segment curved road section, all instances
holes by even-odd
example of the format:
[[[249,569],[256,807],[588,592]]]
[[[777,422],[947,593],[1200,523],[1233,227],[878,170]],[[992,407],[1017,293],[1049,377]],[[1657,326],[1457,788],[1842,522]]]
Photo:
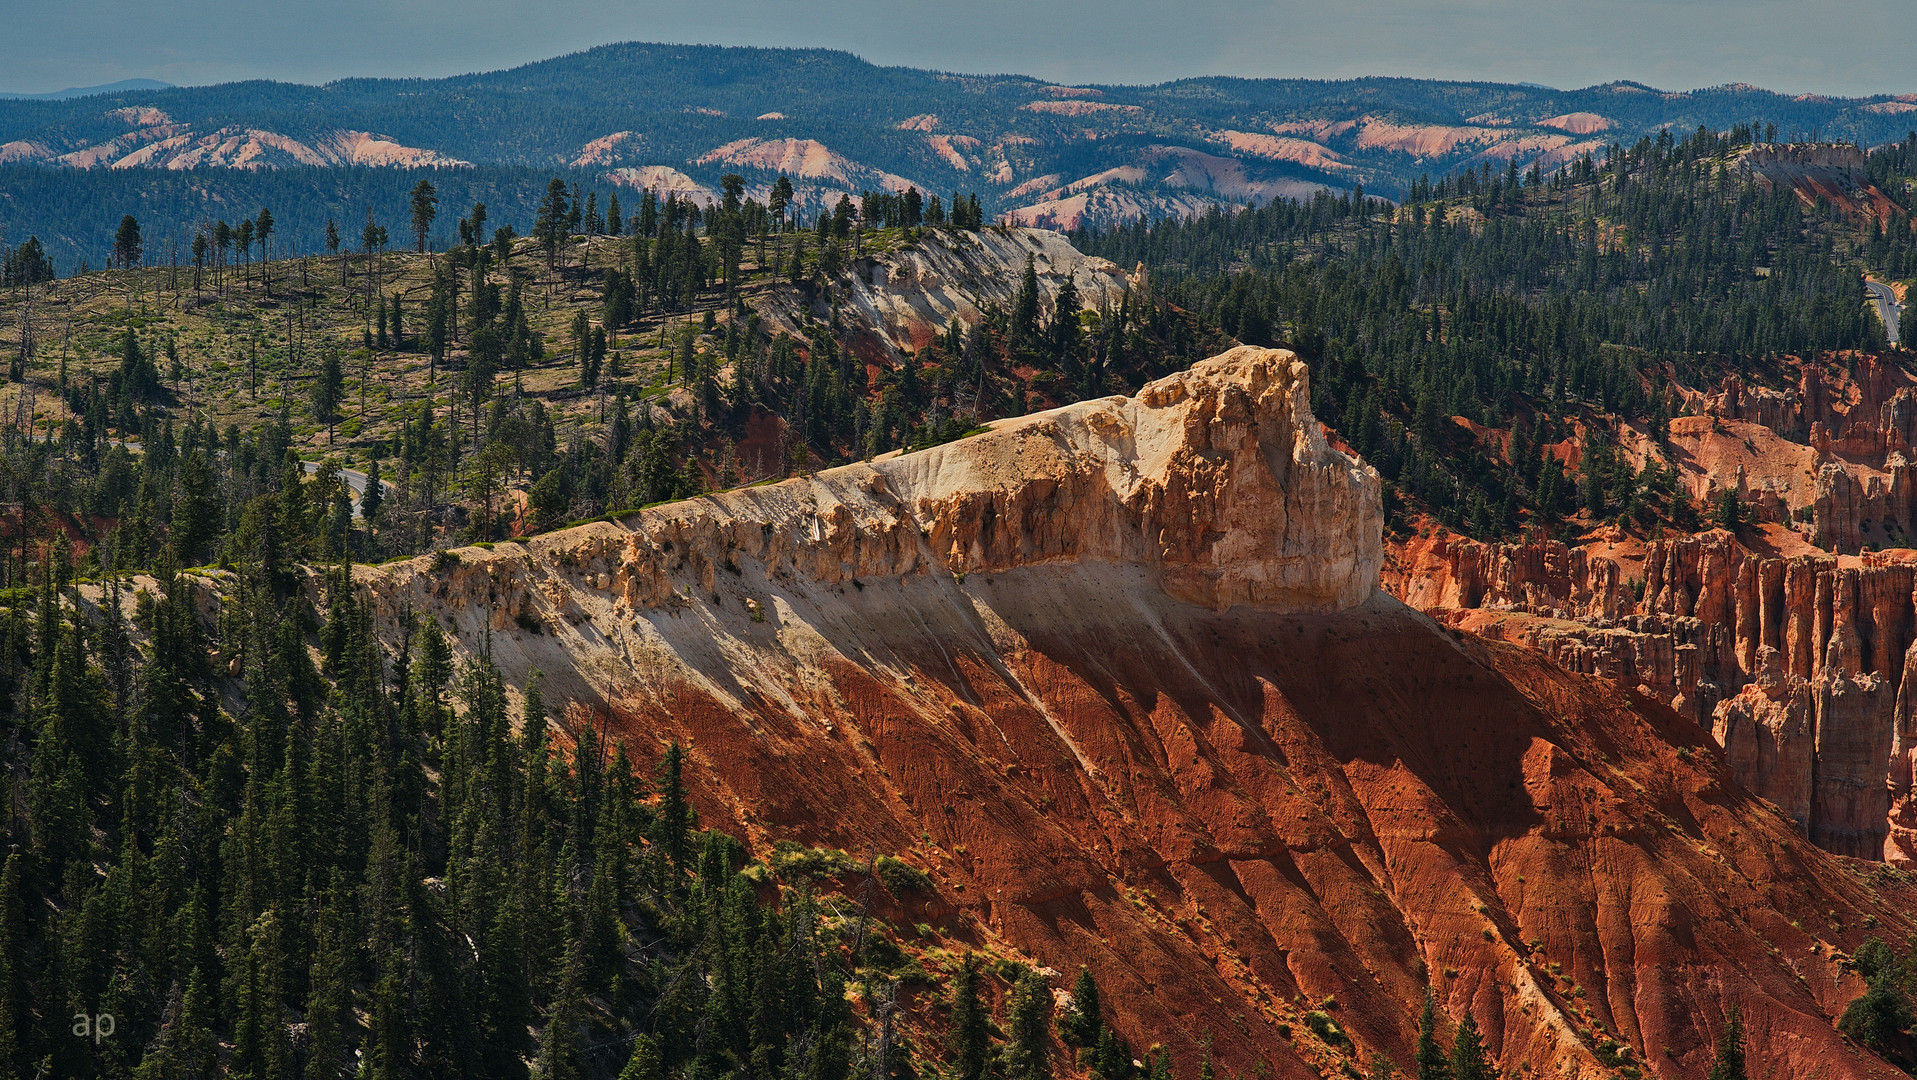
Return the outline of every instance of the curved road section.
[[[1895,294],[1891,287],[1881,282],[1866,278],[1865,285],[1875,303],[1877,311],[1886,329],[1889,343],[1893,345],[1899,344],[1899,324],[1902,305],[1896,301]]]
[[[352,512],[356,517],[360,515],[360,500],[363,495],[369,478],[364,472],[341,468],[338,474],[349,489]],[[303,460],[302,465],[306,475],[312,475],[318,472],[319,463]],[[394,491],[393,485],[389,482],[381,480],[382,495]]]

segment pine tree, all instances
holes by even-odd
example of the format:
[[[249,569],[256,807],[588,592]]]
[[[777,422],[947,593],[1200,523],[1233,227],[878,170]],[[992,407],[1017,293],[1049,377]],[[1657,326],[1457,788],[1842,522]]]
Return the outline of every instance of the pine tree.
[[[343,372],[338,355],[333,349],[327,349],[322,358],[320,369],[312,385],[311,398],[312,415],[314,420],[327,428],[329,445],[333,440],[334,425],[340,420],[339,407],[344,397]]]
[[[1172,1057],[1169,1049],[1161,1047],[1158,1053],[1152,1056],[1147,1071],[1148,1080],[1176,1080]]]
[[[655,821],[654,845],[663,853],[676,881],[689,860],[689,836],[692,823],[692,816],[683,779],[684,752],[676,741],[669,745],[659,767],[659,778],[657,786],[662,798]]]
[[[243,967],[238,974],[238,1015],[235,1021],[235,1070],[262,1080],[291,1080],[290,1057],[286,1028],[281,1018],[280,994],[283,960],[279,945],[280,928],[276,915],[270,909],[250,928]]]
[[[1047,1038],[1051,1025],[1052,999],[1051,992],[1043,977],[1032,971],[1027,971],[1014,986],[1009,1010],[1008,1041],[1001,1056],[1006,1080],[1050,1080],[1050,1058]]]
[[[1092,1057],[1092,1071],[1097,1080],[1129,1080],[1133,1073],[1132,1054],[1129,1045],[1110,1028],[1100,1026]]]
[[[384,502],[385,496],[381,462],[375,457],[368,465],[366,472],[367,479],[365,489],[361,496],[361,516],[370,529],[377,519]]]
[[[642,1034],[634,1039],[631,1053],[626,1064],[616,1080],[666,1080],[666,1070],[660,1051],[659,1040],[653,1036]]]
[[[1083,355],[1083,334],[1080,322],[1081,302],[1073,274],[1061,287],[1055,301],[1055,308],[1050,335],[1052,358],[1057,366],[1068,374],[1076,371]]]
[[[1026,262],[1014,300],[1011,318],[1011,328],[1014,345],[1018,347],[1028,347],[1038,342],[1039,324],[1039,290],[1033,257],[1028,254]]]
[[[404,1013],[405,975],[406,958],[395,950],[385,958],[376,977],[371,998],[368,1021],[368,1035],[362,1050],[362,1076],[368,1080],[398,1080],[407,1075],[407,1057],[406,1046],[409,1034]]]
[[[952,1053],[953,1080],[985,1080],[990,1062],[990,1040],[987,1014],[980,995],[980,965],[976,957],[968,952],[962,961],[952,989],[952,1007],[950,1024],[949,1047]]]
[[[1059,1020],[1060,1037],[1068,1046],[1079,1047],[1096,1046],[1104,1026],[1096,981],[1087,968],[1082,967],[1073,989],[1071,1007]]]
[[[1747,1080],[1744,1039],[1744,1029],[1739,1008],[1734,1006],[1729,1009],[1717,1046],[1713,1064],[1707,1076],[1707,1080]]]
[[[566,236],[569,208],[567,188],[563,180],[554,177],[549,183],[546,195],[539,205],[533,234],[546,253],[549,267],[554,264],[557,254]]]
[[[585,381],[585,374],[590,367],[592,358],[591,346],[593,326],[586,312],[579,311],[574,314],[570,329],[570,338],[575,358],[580,365],[582,374],[582,385],[589,389],[595,384]]]
[[[308,1059],[304,1075],[307,1080],[343,1080],[347,1075],[347,1043],[343,1029],[346,1011],[351,1001],[351,954],[338,906],[344,900],[335,890],[320,917],[318,939],[311,976],[312,985],[306,1003],[306,1016],[308,1028]]]
[[[417,699],[429,709],[423,729],[430,736],[438,736],[443,726],[444,694],[453,674],[452,655],[444,634],[435,619],[426,616],[418,622],[412,644],[412,664],[408,682]]]
[[[184,988],[169,1005],[170,1021],[162,1026],[156,1047],[147,1055],[133,1075],[136,1080],[186,1080],[217,1075],[219,1043],[213,1028],[213,1000],[201,970],[196,967],[191,971]],[[325,1075],[309,1069],[308,1076],[317,1077]]]
[[[428,234],[437,212],[438,196],[435,188],[429,180],[421,179],[413,188],[410,195],[411,225],[415,236],[417,253],[425,253]]]
[[[1497,1073],[1488,1060],[1479,1029],[1472,1014],[1467,1011],[1457,1028],[1450,1058],[1451,1080],[1496,1080]]]
[[[256,226],[252,218],[242,218],[234,228],[232,238],[234,249],[241,258],[243,267],[250,266],[251,252]],[[245,280],[250,280],[249,274]]]
[[[1433,995],[1428,990],[1420,1013],[1414,1053],[1417,1080],[1451,1080],[1449,1062],[1439,1042],[1437,1009]]]
[[[267,296],[271,299],[270,263],[268,259],[270,238],[275,230],[275,221],[269,208],[262,207],[254,221],[253,240],[259,247],[263,274],[263,286]]]
[[[129,214],[124,216],[115,234],[113,250],[113,260],[116,265],[123,268],[130,268],[139,264],[143,253],[143,243],[139,221]]]
[[[133,330],[129,328],[123,335],[121,345],[121,363],[114,376],[121,391],[134,401],[145,401],[155,399],[162,390],[159,372],[150,354],[142,349]]]
[[[1713,501],[1713,522],[1716,527],[1735,532],[1740,529],[1744,521],[1744,507],[1737,491],[1732,488],[1726,488]]]

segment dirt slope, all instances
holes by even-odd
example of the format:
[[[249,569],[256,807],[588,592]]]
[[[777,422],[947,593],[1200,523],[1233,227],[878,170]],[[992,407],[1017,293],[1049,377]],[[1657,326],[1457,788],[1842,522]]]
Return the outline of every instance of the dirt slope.
[[[850,317],[849,347],[864,358],[896,361],[904,350],[916,351],[927,346],[955,320],[969,327],[984,318],[981,306],[1013,307],[1027,257],[1032,258],[1042,310],[1049,315],[1066,280],[1072,281],[1086,310],[1115,307],[1135,282],[1111,261],[1078,252],[1064,235],[1047,229],[1005,226],[961,233],[929,231],[910,245],[861,257],[836,282],[835,304],[829,305],[814,292],[779,286],[756,305],[770,330],[804,337],[803,313],[808,318]]]
[[[1330,447],[1308,409],[1304,367],[1286,352],[1242,348],[1140,392],[1004,422],[993,432],[922,453],[663,507],[519,543],[358,571],[390,634],[409,610],[443,617],[469,649],[485,639],[515,682],[538,666],[576,725],[603,714],[641,760],[675,739],[691,747],[701,817],[762,847],[777,838],[900,855],[931,873],[939,897],[923,908],[957,937],[1010,944],[1068,981],[1080,963],[1093,969],[1133,1046],[1164,1042],[1188,1071],[1209,1035],[1225,1074],[1312,1077],[1380,1051],[1408,1063],[1413,1015],[1428,982],[1451,1017],[1473,1013],[1504,1068],[1545,1076],[1610,1076],[1596,1052],[1610,1038],[1654,1076],[1701,1076],[1726,1008],[1745,1010],[1757,1075],[1893,1076],[1832,1031],[1832,1018],[1862,987],[1840,960],[1872,931],[1901,936],[1911,895],[1892,877],[1863,878],[1731,781],[1699,730],[1664,707],[1559,668],[1536,653],[1455,635],[1378,592],[1381,518],[1376,474]]]
[[[230,125],[208,132],[193,129],[154,107],[115,109],[106,115],[127,125],[125,134],[60,154],[43,142],[12,141],[0,147],[0,162],[24,162],[82,168],[129,169],[151,167],[171,169],[222,168],[248,169],[343,165],[405,167],[452,167],[472,164],[429,150],[406,146],[384,136],[361,131],[335,130],[304,142],[279,133]]]

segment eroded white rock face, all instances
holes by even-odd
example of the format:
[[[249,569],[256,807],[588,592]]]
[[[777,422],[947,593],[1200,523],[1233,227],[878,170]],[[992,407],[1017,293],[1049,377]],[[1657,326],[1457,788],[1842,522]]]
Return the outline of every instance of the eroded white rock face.
[[[875,253],[855,262],[833,288],[851,323],[870,330],[866,345],[891,353],[925,348],[955,320],[969,326],[983,319],[982,306],[1012,307],[1027,258],[1031,257],[1042,311],[1052,311],[1062,286],[1071,279],[1085,308],[1116,307],[1133,281],[1112,261],[1078,252],[1063,234],[1047,229],[1007,227],[971,232],[930,232],[911,246]],[[770,332],[785,332],[802,339],[806,329],[793,317],[802,305],[796,292],[777,291],[783,302],[760,304],[760,312]]]
[[[1158,570],[1162,587],[1177,598],[1211,607],[1256,604],[1301,611],[1340,610],[1358,605],[1376,588],[1382,559],[1380,486],[1374,469],[1330,447],[1310,409],[1306,366],[1288,351],[1241,347],[1144,387],[1134,398],[1112,397],[1002,422],[982,436],[872,466],[930,534],[932,554],[956,572],[991,571],[1060,560],[1138,562]]]
[[[463,549],[455,559],[426,558],[362,573],[384,615],[396,621],[401,611],[485,612],[496,631],[679,610],[726,579],[815,590],[1046,567],[1141,572],[1170,598],[1218,609],[1247,604],[1288,612],[1329,612],[1357,607],[1376,591],[1382,561],[1380,484],[1374,469],[1330,446],[1309,409],[1307,368],[1289,351],[1241,347],[1147,386],[1135,398],[1111,397],[999,422],[988,432],[926,451],[843,467],[773,485],[715,494],[492,549]]]

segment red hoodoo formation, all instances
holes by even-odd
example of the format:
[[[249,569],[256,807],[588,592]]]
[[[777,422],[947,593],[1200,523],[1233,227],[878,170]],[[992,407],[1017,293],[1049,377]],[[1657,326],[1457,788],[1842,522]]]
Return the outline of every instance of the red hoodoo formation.
[[[1917,380],[1902,367],[1871,356],[1850,357],[1847,367],[1792,361],[1796,382],[1780,389],[1749,385],[1735,375],[1724,378],[1714,393],[1677,388],[1692,415],[1673,421],[1672,433],[1692,451],[1700,450],[1699,441],[1747,445],[1753,458],[1749,476],[1729,459],[1671,457],[1693,495],[1707,498],[1713,491],[1736,488],[1757,520],[1784,523],[1799,515],[1810,523],[1805,535],[1812,544],[1833,552],[1854,553],[1873,547],[1906,546],[1917,533],[1917,477],[1912,477],[1910,460],[1917,445]],[[1759,428],[1781,437],[1771,441]]]
[[[1553,542],[1491,546],[1453,538],[1412,549],[1396,572],[1397,592],[1415,607],[1453,612],[1452,621],[1532,643],[1571,670],[1603,675],[1654,697],[1714,731],[1742,784],[1778,805],[1815,843],[1843,855],[1909,861],[1917,851],[1917,807],[1911,799],[1914,722],[1904,673],[1917,663],[1917,564],[1891,555],[1760,557],[1723,532],[1650,544],[1641,579],[1621,588],[1618,564]],[[1505,612],[1546,618],[1503,618]]]
[[[1608,1076],[1619,1052],[1651,1076],[1701,1076],[1727,1009],[1742,1008],[1761,1075],[1896,1076],[1835,1032],[1831,1021],[1862,987],[1844,960],[1871,932],[1902,940],[1912,897],[1891,875],[1861,876],[1741,787],[1697,727],[1633,685],[1681,689],[1687,716],[1738,700],[1777,747],[1796,748],[1791,716],[1847,716],[1894,698],[1909,620],[1888,632],[1872,576],[1818,565],[1749,569],[1722,543],[1671,548],[1639,622],[1682,629],[1572,628],[1548,647],[1588,670],[1652,672],[1622,686],[1566,671],[1530,650],[1456,635],[1380,592],[1380,488],[1372,471],[1328,446],[1308,410],[1304,367],[1285,351],[1239,349],[1141,391],[1002,423],[993,432],[921,453],[676,504],[519,543],[359,572],[392,634],[407,608],[453,620],[471,643],[491,621],[493,653],[514,680],[539,666],[551,693],[584,707],[609,698],[614,731],[644,760],[671,739],[690,746],[701,819],[765,848],[776,838],[898,855],[928,872],[938,895],[914,910],[954,938],[1013,947],[1057,973],[1061,990],[1081,963],[1097,974],[1118,1026],[1136,1047],[1163,1041],[1189,1071],[1208,1037],[1226,1074],[1313,1078],[1383,1053],[1409,1063],[1415,1013],[1428,985],[1451,1017],[1475,1016],[1503,1069],[1550,1076]],[[1631,601],[1612,568],[1561,551],[1460,553],[1426,584],[1443,595],[1621,620]],[[1808,820],[1858,821],[1866,801],[1812,771]],[[1760,648],[1777,650],[1767,681],[1726,682],[1719,668],[1758,662]]]

